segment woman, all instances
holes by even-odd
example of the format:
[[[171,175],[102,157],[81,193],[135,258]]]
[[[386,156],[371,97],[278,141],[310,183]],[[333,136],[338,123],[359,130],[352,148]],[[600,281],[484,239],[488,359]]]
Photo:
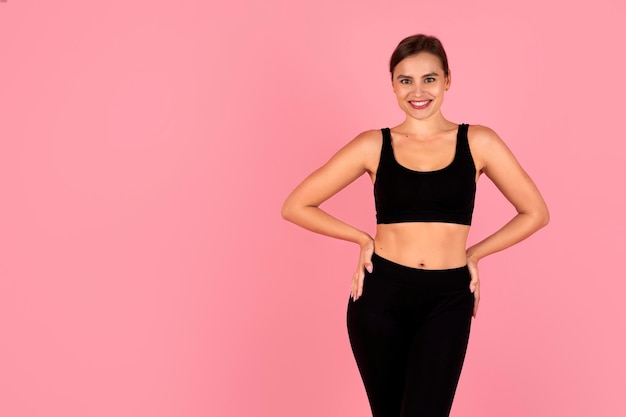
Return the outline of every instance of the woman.
[[[347,323],[351,346],[362,378],[374,417],[441,417],[449,415],[465,355],[472,316],[476,317],[480,296],[478,261],[484,257],[521,241],[548,223],[549,215],[545,202],[531,179],[495,132],[483,126],[452,123],[442,115],[441,106],[451,81],[446,54],[438,38],[420,34],[403,39],[393,53],[390,62],[392,85],[399,107],[407,114],[404,122],[393,128],[363,132],[337,152],[328,162],[305,179],[287,198],[281,211],[284,218],[314,232],[357,243],[360,251],[347,308]],[[320,204],[365,173],[369,175],[374,185],[377,225],[375,238],[333,217],[319,208]],[[468,248],[466,244],[473,211],[476,182],[483,172],[517,210],[517,215],[500,229],[482,241]]]

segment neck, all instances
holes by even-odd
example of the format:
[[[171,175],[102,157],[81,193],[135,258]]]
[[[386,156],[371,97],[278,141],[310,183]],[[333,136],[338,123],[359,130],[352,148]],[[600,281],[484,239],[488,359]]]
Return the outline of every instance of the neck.
[[[441,113],[439,113],[427,119],[418,120],[408,116],[402,124],[398,126],[399,129],[407,131],[419,136],[428,136],[442,131],[450,129],[456,126],[455,124],[445,119]]]

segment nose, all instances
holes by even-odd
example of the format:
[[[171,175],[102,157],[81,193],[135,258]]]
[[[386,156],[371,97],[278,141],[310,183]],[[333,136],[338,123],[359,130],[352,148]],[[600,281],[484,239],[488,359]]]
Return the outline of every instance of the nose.
[[[417,96],[421,96],[421,95],[423,91],[422,85],[419,83],[413,83],[412,87],[412,93],[416,95]]]

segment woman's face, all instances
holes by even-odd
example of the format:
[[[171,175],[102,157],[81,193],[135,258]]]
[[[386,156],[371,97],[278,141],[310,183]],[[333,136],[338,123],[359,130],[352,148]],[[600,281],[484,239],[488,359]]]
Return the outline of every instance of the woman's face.
[[[409,56],[398,63],[393,72],[392,86],[400,107],[408,116],[421,120],[427,119],[439,113],[444,97],[444,92],[450,86],[450,77],[445,76],[440,60],[437,56],[427,52],[422,52],[415,55]]]

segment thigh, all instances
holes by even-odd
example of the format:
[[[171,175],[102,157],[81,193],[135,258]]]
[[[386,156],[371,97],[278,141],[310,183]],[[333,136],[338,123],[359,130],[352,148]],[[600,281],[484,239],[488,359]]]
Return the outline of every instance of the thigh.
[[[407,331],[406,321],[398,305],[401,301],[401,291],[396,288],[384,285],[384,281],[366,274],[363,295],[356,301],[350,300],[347,312],[347,324],[349,337],[352,349],[370,404],[374,417],[399,417],[404,389],[406,362],[411,336]]]
[[[448,417],[463,365],[469,337],[474,299],[469,289],[446,297],[438,305],[417,330],[411,343],[407,364],[406,383],[402,408],[401,417]]]

